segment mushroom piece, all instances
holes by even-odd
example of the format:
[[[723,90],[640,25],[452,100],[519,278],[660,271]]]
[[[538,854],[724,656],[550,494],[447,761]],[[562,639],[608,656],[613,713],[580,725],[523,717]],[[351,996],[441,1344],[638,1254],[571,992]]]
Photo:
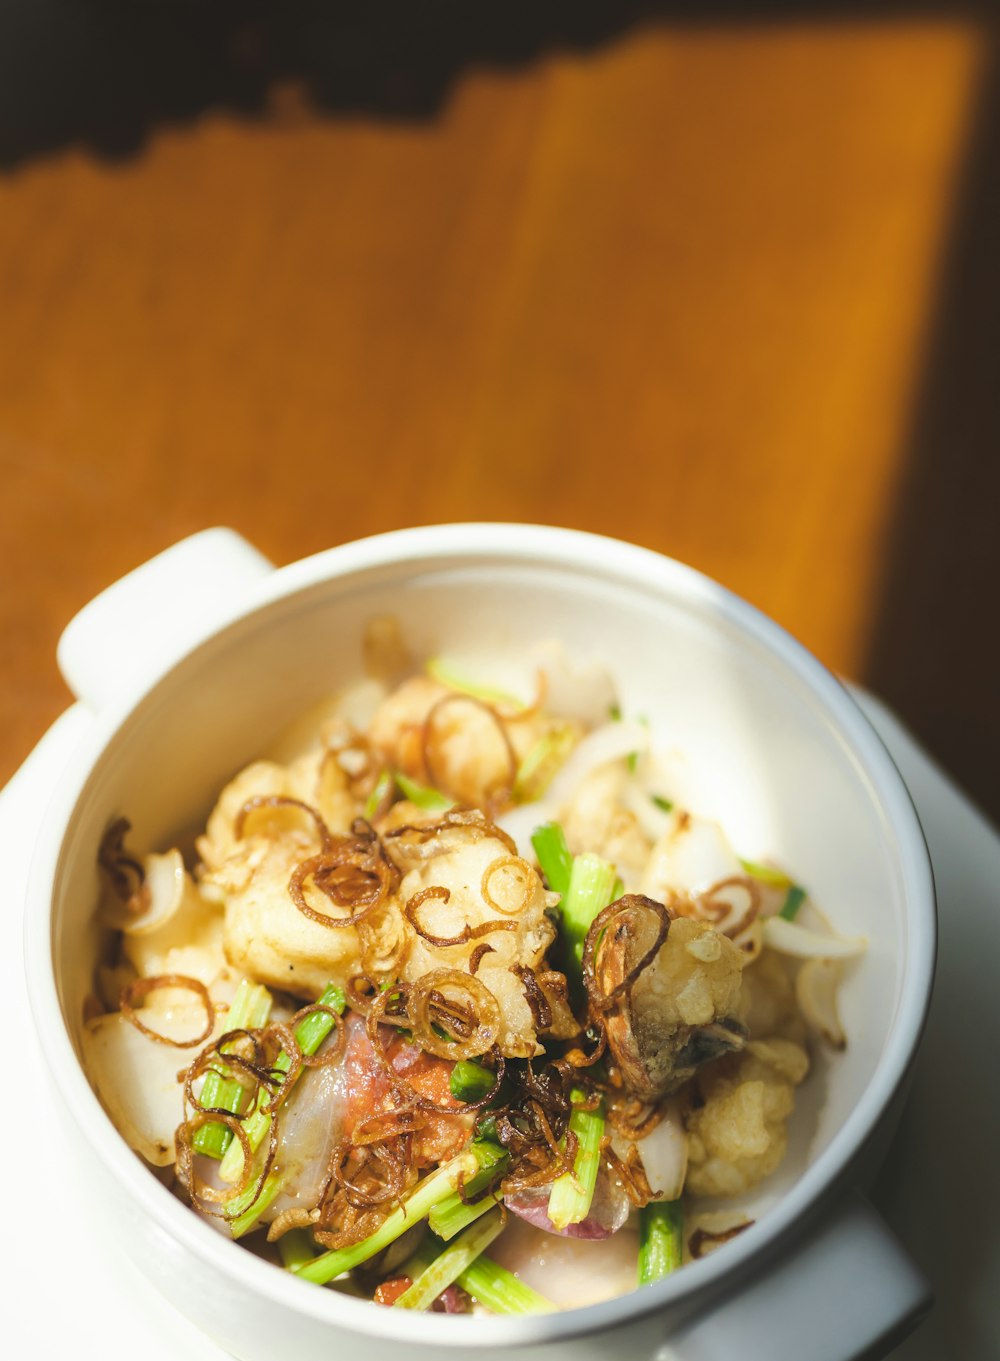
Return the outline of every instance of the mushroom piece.
[[[626,895],[599,913],[589,930],[584,951],[584,977],[592,1008],[604,1017],[609,1046],[629,1090],[646,1102],[655,1103],[689,1079],[701,1065],[743,1047],[747,1032],[737,1015],[744,956],[737,946],[706,923],[686,918],[672,918],[665,906],[641,895]]]

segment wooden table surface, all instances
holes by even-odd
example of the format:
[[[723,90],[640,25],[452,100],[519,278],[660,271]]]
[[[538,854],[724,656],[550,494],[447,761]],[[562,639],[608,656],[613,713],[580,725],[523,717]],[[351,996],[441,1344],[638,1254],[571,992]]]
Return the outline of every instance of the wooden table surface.
[[[982,353],[961,323],[986,286],[974,271],[988,256],[975,206],[994,43],[980,23],[923,19],[864,24],[638,25],[589,51],[549,51],[503,72],[478,63],[461,73],[437,114],[412,120],[319,113],[296,87],[276,81],[262,117],[212,109],[183,125],[157,124],[134,155],[113,161],[75,144],[20,158],[0,178],[0,457],[1,779],[10,773],[69,699],[53,661],[59,631],[92,593],[177,538],[215,522],[233,525],[279,563],[379,529],[444,520],[511,519],[570,525],[627,538],[691,562],[766,609],[836,669],[876,684],[995,813],[1000,812],[1000,732],[990,713],[999,671],[992,635],[963,648],[955,586],[979,603],[1000,578],[983,508],[997,490],[978,426],[954,444],[948,406],[962,401]],[[956,367],[947,337],[957,330],[967,363]]]

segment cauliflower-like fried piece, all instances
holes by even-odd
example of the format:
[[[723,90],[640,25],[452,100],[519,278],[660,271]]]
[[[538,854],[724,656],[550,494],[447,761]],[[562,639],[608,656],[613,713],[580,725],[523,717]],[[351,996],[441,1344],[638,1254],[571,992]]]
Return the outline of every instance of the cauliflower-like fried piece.
[[[742,1002],[742,1018],[752,1038],[780,1037],[804,1044],[806,1031],[797,1002],[793,983],[785,958],[775,951],[764,949],[756,959],[746,965],[743,975]]]
[[[538,875],[525,861],[513,856],[505,842],[492,835],[472,835],[464,829],[448,828],[439,833],[435,845],[424,848],[435,852],[407,871],[399,890],[399,902],[404,905],[425,889],[438,888],[448,891],[448,898],[429,896],[411,910],[424,934],[448,940],[463,934],[463,926],[474,928],[491,920],[512,926],[452,946],[435,946],[417,932],[403,966],[402,977],[414,983],[432,970],[444,967],[467,971],[475,948],[483,943],[493,947],[480,958],[476,976],[494,994],[500,1006],[502,1027],[498,1041],[501,1051],[508,1057],[529,1057],[537,1051],[535,1025],[521,979],[510,969],[517,966],[538,969],[556,931],[546,912],[548,896]],[[485,875],[488,891],[501,910],[491,907],[482,893]]]
[[[616,761],[596,769],[583,778],[570,800],[560,811],[560,818],[570,851],[574,854],[589,852],[598,855],[614,864],[618,873],[627,885],[638,884],[649,859],[652,845],[635,816],[622,802],[622,793],[628,774],[625,761]]]
[[[493,798],[512,789],[518,765],[547,726],[545,720],[533,713],[502,720],[487,705],[422,674],[404,681],[379,705],[367,732],[372,745],[389,763],[416,780],[435,785],[462,802],[475,806],[488,806]],[[430,716],[430,733],[425,731]]]
[[[699,1072],[695,1082],[704,1104],[687,1115],[689,1158],[686,1191],[697,1196],[735,1196],[745,1193],[777,1169],[787,1148],[787,1121],[794,1108],[794,1089],[805,1077],[810,1063],[803,1047],[789,1040],[774,1038],[750,1042],[742,1053],[729,1056]]]
[[[277,808],[256,813],[246,826],[242,837],[237,836],[236,825],[241,810],[252,798],[274,796],[296,799],[316,809],[332,833],[345,834],[361,810],[349,792],[347,775],[323,748],[316,748],[287,766],[264,760],[254,762],[238,773],[223,789],[207,822],[205,834],[197,839],[196,847],[205,871],[203,883],[217,883],[224,889],[240,877],[240,869],[248,869],[256,833],[266,824],[273,830],[298,829],[313,830],[309,818],[293,808]]]
[[[320,849],[314,820],[303,810],[289,806],[261,810],[248,819],[242,837],[235,835],[239,811],[253,797],[275,795],[302,800],[320,811],[332,832],[345,832],[357,811],[346,789],[346,775],[319,750],[286,767],[259,761],[246,768],[224,789],[197,844],[203,867],[201,882],[204,895],[220,897],[225,904],[224,947],[229,963],[258,981],[306,997],[316,997],[331,978],[340,980],[360,971],[358,935],[353,929],[329,928],[304,916],[287,893],[289,880],[295,867]]]

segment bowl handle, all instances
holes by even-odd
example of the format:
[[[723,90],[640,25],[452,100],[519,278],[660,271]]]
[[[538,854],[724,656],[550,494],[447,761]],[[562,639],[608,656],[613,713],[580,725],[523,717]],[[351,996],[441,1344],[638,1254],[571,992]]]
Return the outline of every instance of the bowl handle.
[[[274,566],[234,530],[214,527],[178,542],[114,583],[85,605],[64,630],[58,646],[58,665],[72,692],[96,713],[109,703],[140,691],[193,645],[216,629],[261,580],[273,572]]]
[[[806,1236],[796,1242],[780,1261],[751,1280],[745,1288],[727,1296],[683,1326],[657,1354],[657,1361],[728,1361],[734,1358],[764,1356],[770,1361],[873,1361],[886,1355],[920,1320],[931,1306],[931,1289],[872,1206],[858,1192],[852,1192]]]

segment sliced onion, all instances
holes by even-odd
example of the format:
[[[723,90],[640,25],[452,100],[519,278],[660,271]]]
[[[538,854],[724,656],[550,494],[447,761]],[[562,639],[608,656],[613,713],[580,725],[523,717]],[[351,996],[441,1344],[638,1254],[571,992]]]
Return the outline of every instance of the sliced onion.
[[[801,958],[834,959],[850,958],[864,953],[868,943],[865,937],[849,938],[818,933],[779,916],[773,916],[763,922],[763,939],[765,945],[779,952]]]
[[[803,965],[798,974],[795,986],[798,1005],[808,1025],[820,1034],[836,1049],[843,1049],[846,1045],[846,1036],[839,1016],[837,1004],[837,991],[841,978],[843,967],[841,960],[825,958],[811,958]]]
[[[135,1028],[121,1013],[105,1014],[84,1026],[81,1036],[85,1068],[108,1115],[129,1146],[156,1167],[168,1166],[175,1161],[174,1132],[184,1119],[184,1088],[177,1075],[187,1061],[174,1046],[161,1043]],[[163,1035],[183,1039],[200,1026],[204,1008],[195,998],[185,1006],[178,1005],[169,1015],[158,1015],[158,1026]]]
[[[603,1165],[598,1174],[592,1203],[587,1215],[582,1221],[557,1229],[549,1218],[548,1205],[553,1183],[547,1182],[535,1187],[525,1187],[504,1195],[504,1204],[515,1215],[538,1228],[555,1235],[586,1240],[608,1239],[627,1222],[631,1205],[623,1187],[617,1179],[610,1176]]]
[[[173,849],[162,855],[152,854],[144,857],[142,863],[144,876],[142,889],[126,903],[116,896],[105,895],[99,913],[102,924],[130,935],[147,934],[166,924],[177,912],[184,900],[185,892],[185,872],[180,850]],[[138,911],[130,910],[129,904],[142,904]]]
[[[621,800],[624,805],[635,817],[644,833],[655,843],[669,830],[672,814],[654,804],[651,793],[635,780],[628,780],[622,789]]]
[[[660,1119],[646,1136],[636,1144],[647,1180],[655,1198],[669,1200],[677,1199],[682,1193],[687,1169],[688,1149],[687,1138],[678,1104],[670,1100]],[[625,1150],[620,1147],[617,1138],[612,1140],[616,1151],[623,1157]],[[627,1145],[627,1141],[621,1140],[622,1145]]]
[[[651,740],[650,730],[646,725],[635,722],[618,721],[610,722],[588,734],[572,752],[554,778],[549,788],[545,802],[558,807],[568,801],[575,793],[582,780],[592,771],[634,753],[642,753],[648,750]]]
[[[515,806],[496,818],[496,824],[514,841],[519,855],[531,862],[535,856],[531,840],[533,832],[544,823],[557,820],[557,807],[546,799]]]
[[[605,721],[617,698],[615,685],[610,672],[602,663],[595,663],[583,666],[572,664],[565,646],[561,641],[550,641],[541,644],[532,650],[531,659],[540,669],[545,677],[546,709],[550,713],[591,725],[599,724]]]

